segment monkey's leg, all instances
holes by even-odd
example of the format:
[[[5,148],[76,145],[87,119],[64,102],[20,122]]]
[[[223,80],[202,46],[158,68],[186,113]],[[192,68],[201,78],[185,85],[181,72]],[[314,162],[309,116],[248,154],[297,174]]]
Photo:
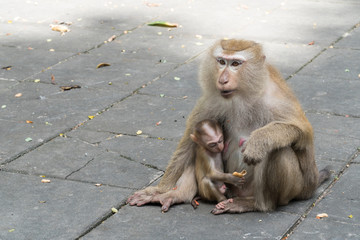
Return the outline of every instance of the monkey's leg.
[[[160,203],[162,206],[161,211],[166,212],[169,210],[170,206],[176,204],[186,202],[191,202],[196,194],[197,192],[197,187],[194,169],[191,165],[190,167],[186,168],[182,176],[178,180],[176,185],[176,189],[168,191],[168,192],[161,194],[155,195],[152,202]]]
[[[216,207],[210,212],[216,215],[224,213],[239,213],[255,211],[255,202],[253,198],[231,198],[218,203]]]
[[[291,147],[287,147],[272,151],[267,158],[255,167],[254,178],[254,186],[255,208],[259,211],[271,211],[280,205],[286,205],[293,199],[297,198],[304,190],[304,175],[301,170],[298,157]]]

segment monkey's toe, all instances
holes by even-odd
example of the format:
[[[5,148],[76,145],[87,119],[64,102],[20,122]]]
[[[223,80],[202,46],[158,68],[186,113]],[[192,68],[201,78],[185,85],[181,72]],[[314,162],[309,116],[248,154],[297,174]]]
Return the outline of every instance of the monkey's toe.
[[[167,212],[172,204],[173,204],[173,199],[171,198],[166,198],[161,200],[160,199],[160,203],[162,206],[161,208],[162,212]]]

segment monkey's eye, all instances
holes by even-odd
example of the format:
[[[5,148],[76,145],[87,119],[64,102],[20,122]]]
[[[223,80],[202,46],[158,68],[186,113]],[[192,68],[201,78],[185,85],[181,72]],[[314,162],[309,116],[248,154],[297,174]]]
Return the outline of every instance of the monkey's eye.
[[[236,67],[242,64],[242,61],[233,61],[231,64],[231,66]]]
[[[217,146],[217,143],[212,143],[208,144],[209,149],[210,148],[213,148]]]
[[[224,59],[220,58],[218,58],[217,61],[220,65],[225,65],[226,63],[226,61]]]

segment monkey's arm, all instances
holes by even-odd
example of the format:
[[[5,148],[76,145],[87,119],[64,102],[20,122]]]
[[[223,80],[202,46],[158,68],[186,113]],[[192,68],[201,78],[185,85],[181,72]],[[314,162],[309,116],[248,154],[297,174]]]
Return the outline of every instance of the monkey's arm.
[[[246,143],[244,152],[244,162],[251,164],[256,164],[265,158],[271,151],[285,147],[293,145],[299,148],[304,148],[306,143],[312,138],[312,130],[310,125],[306,121],[302,124],[281,122],[271,122],[265,126],[256,130],[251,134],[249,139]]]

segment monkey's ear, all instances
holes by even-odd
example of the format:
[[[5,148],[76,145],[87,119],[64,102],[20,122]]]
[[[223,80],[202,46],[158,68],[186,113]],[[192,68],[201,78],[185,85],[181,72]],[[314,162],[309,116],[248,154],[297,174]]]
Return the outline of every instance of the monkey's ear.
[[[193,142],[198,143],[198,140],[194,134],[190,134],[190,138],[191,138]]]

